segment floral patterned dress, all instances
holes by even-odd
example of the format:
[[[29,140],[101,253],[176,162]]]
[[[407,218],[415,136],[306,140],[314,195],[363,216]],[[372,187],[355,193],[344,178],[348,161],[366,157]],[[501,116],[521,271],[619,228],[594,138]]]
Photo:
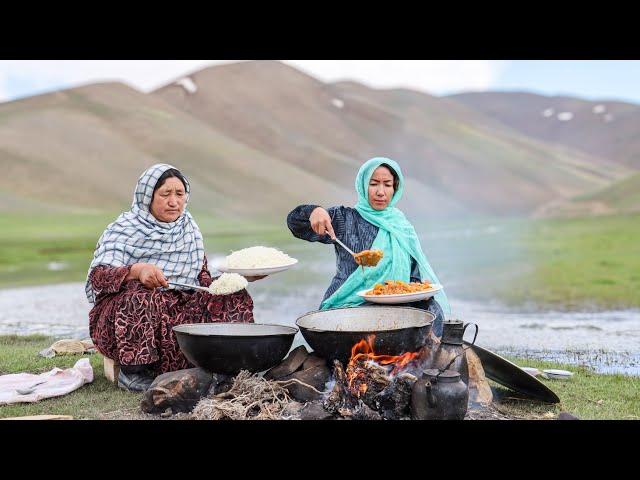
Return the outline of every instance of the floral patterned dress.
[[[253,300],[245,289],[229,295],[215,295],[200,291],[148,289],[137,280],[124,281],[132,266],[115,267],[100,265],[92,270],[89,277],[96,296],[96,302],[89,314],[90,335],[98,351],[122,365],[150,365],[159,374],[192,367],[180,350],[172,326],[188,323],[235,322],[253,322]],[[201,286],[209,286],[212,281],[205,257],[202,269],[197,277]]]

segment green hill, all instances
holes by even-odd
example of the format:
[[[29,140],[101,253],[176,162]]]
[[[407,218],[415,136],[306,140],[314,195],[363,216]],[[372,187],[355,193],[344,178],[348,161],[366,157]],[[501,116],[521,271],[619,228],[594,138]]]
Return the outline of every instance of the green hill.
[[[567,146],[544,142],[454,99],[436,97],[407,90],[376,90],[354,83],[325,84],[281,62],[257,61],[217,66],[198,71],[146,95],[122,83],[99,83],[0,104],[0,211],[8,212],[115,211],[129,207],[135,181],[144,169],[155,162],[173,163],[188,175],[193,185],[191,208],[223,218],[261,219],[280,223],[291,208],[299,203],[352,204],[355,200],[353,181],[360,163],[373,156],[389,156],[400,162],[407,178],[406,194],[399,206],[414,218],[475,215],[528,215],[551,203],[598,191],[628,176],[634,169]]]
[[[154,96],[144,94],[122,84],[108,83],[87,86],[0,105],[0,164],[6,173],[0,179],[0,206],[5,210],[41,208],[78,210],[126,208],[130,203],[136,179],[145,168],[158,161],[178,165],[191,179],[193,186],[192,207],[201,210],[214,210],[219,216],[265,216],[280,217],[289,209],[292,202],[301,201],[309,194],[326,201],[333,198],[348,199],[350,192],[342,191],[331,182],[318,178],[300,167],[269,156],[222,134],[197,119]]]

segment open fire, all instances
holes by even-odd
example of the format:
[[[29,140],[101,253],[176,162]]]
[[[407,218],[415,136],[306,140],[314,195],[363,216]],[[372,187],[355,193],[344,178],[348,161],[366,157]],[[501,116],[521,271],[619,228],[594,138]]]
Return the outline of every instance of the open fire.
[[[489,416],[487,407],[492,401],[492,395],[480,361],[471,350],[467,352],[469,364],[469,384],[465,385],[459,375],[450,370],[439,371],[431,366],[438,343],[429,341],[418,350],[397,355],[379,354],[382,346],[375,343],[375,334],[365,338],[359,337],[351,347],[346,368],[340,360],[334,359],[330,362],[301,346],[294,349],[282,362],[265,373],[262,379],[240,374],[231,382],[225,375],[220,379],[196,412],[202,418],[275,418],[382,420],[398,420],[463,419],[468,408],[479,408]],[[274,395],[286,391],[289,398]],[[244,409],[237,413],[238,401]],[[215,406],[217,414],[210,413]],[[265,395],[256,400],[258,393]],[[242,383],[249,378],[249,384]]]
[[[358,398],[366,394],[373,377],[378,380],[389,380],[384,382],[387,385],[396,375],[409,366],[418,366],[417,364],[423,360],[426,354],[426,349],[421,349],[415,352],[407,352],[401,355],[394,356],[390,355],[377,355],[374,349],[375,335],[369,335],[366,339],[362,339],[352,347],[351,354],[345,373],[348,381],[348,388],[351,394]]]

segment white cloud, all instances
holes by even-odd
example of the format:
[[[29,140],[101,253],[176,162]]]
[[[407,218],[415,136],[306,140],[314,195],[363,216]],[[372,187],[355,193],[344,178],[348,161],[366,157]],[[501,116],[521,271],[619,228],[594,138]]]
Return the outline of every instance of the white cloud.
[[[147,92],[209,65],[231,62],[218,60],[21,60],[1,60],[0,65],[0,101],[88,83],[103,81],[122,81],[142,91]],[[473,61],[375,60],[292,60],[285,62],[323,81],[354,80],[379,88],[408,87],[439,95],[465,90],[485,90],[490,88],[506,66],[506,61]]]
[[[285,62],[308,73],[325,82],[345,80],[354,80],[376,88],[395,88],[400,87],[416,89],[439,95],[461,91],[490,89],[509,62],[501,61],[469,60],[291,60]]]

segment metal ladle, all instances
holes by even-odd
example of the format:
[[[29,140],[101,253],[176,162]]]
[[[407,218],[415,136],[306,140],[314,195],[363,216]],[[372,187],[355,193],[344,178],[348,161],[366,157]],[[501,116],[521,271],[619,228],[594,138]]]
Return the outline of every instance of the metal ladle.
[[[351,255],[355,257],[357,255],[342,242],[336,237],[332,239],[350,253]]]
[[[200,290],[204,291],[208,293],[212,293],[210,289],[206,287],[193,285],[180,283],[176,282],[166,282],[170,285],[175,286],[180,286],[192,289]]]
[[[341,241],[336,237],[335,237],[331,239],[341,246],[351,254],[359,265],[361,265],[363,269],[366,266],[373,266],[377,265],[377,263],[373,265],[368,265],[360,264],[357,260],[356,253],[355,253],[350,249]]]

